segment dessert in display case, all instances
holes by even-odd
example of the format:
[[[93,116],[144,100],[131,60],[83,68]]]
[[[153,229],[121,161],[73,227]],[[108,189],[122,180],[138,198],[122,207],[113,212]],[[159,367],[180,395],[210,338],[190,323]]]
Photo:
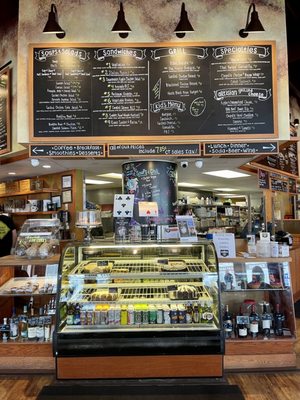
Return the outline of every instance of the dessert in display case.
[[[177,243],[113,244],[96,242],[71,244],[66,247],[60,261],[56,328],[54,334],[54,353],[56,357],[57,375],[58,379],[93,378],[198,376],[222,376],[223,340],[219,322],[220,318],[218,280],[218,267],[214,244],[209,241],[200,241],[195,243]]]
[[[85,230],[85,234],[84,241],[90,241],[92,240],[91,231],[92,229],[97,227],[101,225],[102,223],[101,218],[101,214],[99,210],[86,210],[84,211],[77,211],[76,214],[76,227],[78,228],[82,228]]]

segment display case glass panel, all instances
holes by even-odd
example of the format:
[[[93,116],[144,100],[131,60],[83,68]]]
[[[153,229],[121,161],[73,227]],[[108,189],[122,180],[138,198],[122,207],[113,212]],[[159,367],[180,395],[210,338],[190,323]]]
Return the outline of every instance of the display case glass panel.
[[[58,314],[56,332],[57,354],[72,354],[72,343],[76,343],[76,351],[87,347],[100,352],[112,350],[130,352],[133,348],[149,352],[171,352],[182,351],[190,353],[213,352],[222,353],[220,320],[217,259],[213,243],[209,241],[193,243],[155,243],[135,244],[81,243],[67,247],[61,259],[58,301]],[[93,343],[87,341],[94,337]],[[114,343],[108,343],[114,337]]]

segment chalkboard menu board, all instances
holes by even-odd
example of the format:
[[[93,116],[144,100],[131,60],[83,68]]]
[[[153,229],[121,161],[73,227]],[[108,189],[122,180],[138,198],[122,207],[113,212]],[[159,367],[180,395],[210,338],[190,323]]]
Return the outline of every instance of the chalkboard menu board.
[[[11,143],[10,120],[10,69],[6,69],[0,71],[0,154],[7,153],[11,151]]]
[[[258,184],[259,188],[264,189],[269,189],[269,173],[266,171],[265,171],[258,169]]]
[[[297,146],[297,141],[289,141],[280,146],[279,153],[273,155],[269,155],[263,158],[258,158],[254,160],[251,164],[260,166],[264,166],[268,169],[272,171],[273,170],[288,175],[299,176],[298,169]]]
[[[270,182],[271,190],[273,191],[286,192],[286,194],[289,190],[289,182],[287,178],[278,174],[271,174],[270,177]]]
[[[176,43],[148,44],[96,45],[63,45],[31,46],[31,54],[30,77],[32,78],[31,141],[62,141],[66,138],[74,138],[76,142],[88,137],[104,140],[118,140],[149,139],[150,142],[159,138],[173,137],[187,139],[217,138],[230,139],[264,138],[277,136],[275,42],[229,42],[216,44],[198,43],[180,45]]]

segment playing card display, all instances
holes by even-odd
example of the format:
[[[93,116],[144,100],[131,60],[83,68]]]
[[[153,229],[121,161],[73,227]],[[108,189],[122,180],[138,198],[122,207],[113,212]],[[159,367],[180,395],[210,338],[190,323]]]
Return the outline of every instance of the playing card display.
[[[115,194],[114,199],[113,216],[116,217],[122,218],[126,217],[130,218],[133,216],[134,196],[135,195],[129,194]]]

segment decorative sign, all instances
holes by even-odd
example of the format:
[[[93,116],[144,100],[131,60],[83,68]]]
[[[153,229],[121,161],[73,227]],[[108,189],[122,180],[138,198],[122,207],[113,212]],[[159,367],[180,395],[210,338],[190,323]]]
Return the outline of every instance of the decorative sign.
[[[177,43],[147,44],[120,44],[110,47],[106,44],[88,45],[73,44],[68,46],[63,44],[37,45],[31,47],[30,70],[33,86],[31,91],[31,141],[65,141],[67,137],[77,141],[89,138],[120,142],[120,136],[125,140],[149,140],[153,142],[162,137],[170,138],[176,136],[177,140],[213,138],[224,139],[270,138],[277,137],[276,88],[275,42],[250,42],[226,42],[213,45],[209,43]]]
[[[127,195],[120,194],[116,194],[115,193],[114,198],[113,217],[125,218],[129,218],[133,216],[134,196],[133,194],[125,194]]]
[[[178,228],[180,241],[187,242],[193,242],[197,241],[197,232],[195,228],[193,216],[180,216],[176,215],[176,220]]]
[[[289,189],[289,183],[287,177],[276,174],[271,174],[270,177],[270,183],[271,189],[272,191],[276,191],[288,193]]]
[[[258,170],[258,185],[260,189],[269,189],[269,172],[259,169]]]
[[[58,157],[63,158],[70,158],[74,157],[81,158],[79,157],[90,158],[88,157],[97,158],[104,158],[105,156],[104,145],[95,145],[93,144],[89,145],[85,144],[75,145],[58,144],[56,145],[30,145],[30,156],[39,158],[44,157],[49,157],[54,158]]]
[[[243,142],[227,143],[229,142],[207,143],[204,144],[204,155],[242,155],[247,154],[251,155],[260,154],[274,153],[278,153],[278,142],[267,142],[250,142],[249,143]]]
[[[157,202],[148,202],[140,201],[138,204],[139,212],[139,216],[142,217],[157,217],[158,215],[158,206]]]
[[[121,144],[108,144],[108,157],[133,156],[146,157],[158,155],[161,156],[201,156],[201,151],[200,144],[166,144],[161,144]]]
[[[0,154],[7,153],[11,151],[11,141],[10,118],[10,68],[4,68],[0,73]]]
[[[298,141],[289,141],[280,146],[279,153],[276,155],[270,155],[266,157],[256,159],[250,163],[259,167],[264,167],[269,170],[279,172],[282,174],[291,175],[296,177],[299,175],[298,170],[297,145]]]
[[[296,179],[290,178],[288,179],[288,183],[289,193],[292,194],[297,194],[297,183]]]

